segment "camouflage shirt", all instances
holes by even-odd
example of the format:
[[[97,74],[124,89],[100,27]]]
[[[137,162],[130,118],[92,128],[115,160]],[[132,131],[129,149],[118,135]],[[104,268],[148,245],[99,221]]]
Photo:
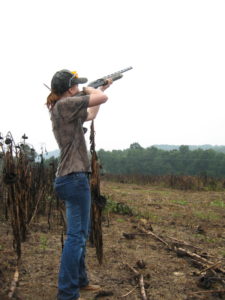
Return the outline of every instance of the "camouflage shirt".
[[[88,157],[85,139],[82,126],[87,117],[87,109],[89,101],[89,95],[79,96],[69,97],[61,99],[57,102],[53,108],[51,113],[52,129],[60,150],[60,160],[56,175],[57,177],[66,175],[73,172],[90,172],[90,163]]]

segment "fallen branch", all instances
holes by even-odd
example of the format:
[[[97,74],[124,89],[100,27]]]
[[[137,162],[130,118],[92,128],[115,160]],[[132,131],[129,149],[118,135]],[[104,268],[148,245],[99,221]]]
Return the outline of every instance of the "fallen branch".
[[[193,266],[198,268],[202,268],[200,269],[204,268],[203,269],[207,267],[206,266],[205,263],[203,263],[195,259],[191,258],[190,257],[190,261],[191,261]],[[199,273],[198,275],[200,275]]]
[[[197,247],[186,242],[181,240],[179,240],[175,238],[168,236],[168,238],[169,238],[180,244],[184,244],[183,245],[191,247],[196,249],[203,250],[202,248],[198,247]]]
[[[216,267],[220,264],[221,264],[221,261],[219,261],[214,264],[200,271],[199,274],[200,274],[208,270],[212,269]]]
[[[208,268],[210,267],[215,265],[216,264],[204,258],[197,254],[192,252],[179,247],[178,248],[174,247],[175,252],[179,255],[184,256],[188,256],[194,259],[200,260],[200,261],[206,265],[204,266]],[[225,270],[222,268],[218,268],[217,266],[216,270],[224,274],[225,274]]]
[[[128,264],[126,264],[126,265],[129,269],[135,273],[135,275],[138,275],[139,277],[140,274],[136,269],[132,267]]]
[[[145,233],[145,234],[150,235],[154,237],[165,245],[170,249],[171,248],[168,243],[158,236],[152,232],[147,230],[143,228],[139,228],[139,230]]]
[[[147,298],[144,285],[144,279],[142,274],[140,274],[139,282],[141,291],[141,295],[143,300],[147,300]]]
[[[144,285],[144,280],[143,275],[138,272],[137,270],[130,266],[131,265],[126,264],[128,268],[132,271],[133,271],[133,273],[139,277],[139,283],[141,295],[143,300],[148,300],[145,290]]]
[[[190,257],[194,264],[204,269],[200,272],[200,274],[204,272],[205,271],[210,270],[215,273],[216,276],[218,276],[217,272],[224,274],[225,274],[225,269],[217,266],[222,262],[213,262],[195,253],[180,247],[175,247],[177,246],[170,245],[164,240],[158,236],[154,233],[145,229],[146,228],[139,228],[140,231],[145,233],[146,235],[150,235],[152,236],[161,242],[165,245],[171,250],[175,251],[179,256],[186,256]],[[178,242],[182,242],[183,244],[187,246],[191,246],[194,248],[202,250],[202,249],[191,245],[183,241],[180,241],[174,238],[170,237],[169,238],[174,240]],[[219,278],[223,285],[225,281],[223,279]]]
[[[11,284],[10,290],[8,294],[8,298],[12,298],[16,288],[19,278],[19,273],[18,266],[16,266],[16,269],[14,275],[13,280]]]
[[[210,261],[206,259],[195,253],[180,247],[174,247],[174,251],[180,256],[188,256],[194,259],[197,259],[205,263],[207,265],[205,266],[213,265],[213,262]]]

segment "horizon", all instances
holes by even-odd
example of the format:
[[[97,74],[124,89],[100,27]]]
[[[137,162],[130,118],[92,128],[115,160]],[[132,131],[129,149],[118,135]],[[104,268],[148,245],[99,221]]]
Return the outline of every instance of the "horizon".
[[[195,145],[183,145],[165,144],[157,144],[151,145],[147,147],[143,147],[138,143],[143,149],[151,148],[152,147],[156,147],[156,148],[161,146],[178,147],[182,146],[195,147],[200,147],[198,148],[205,147],[210,147],[214,148],[219,147],[225,147],[225,145],[213,145],[209,144]],[[108,152],[117,151],[123,151],[129,149],[130,147],[122,149],[115,149],[107,150],[103,148],[96,149],[96,153],[97,152],[101,150]],[[60,152],[60,149],[55,149],[53,150],[44,152],[44,154],[43,154],[46,159],[46,157],[50,158],[52,156],[48,157],[48,156],[52,154],[54,152]],[[171,150],[167,150],[161,149],[165,151],[169,151]],[[191,151],[198,150],[196,149],[192,150],[190,149]],[[137,143],[135,142],[136,143],[131,143],[131,145]],[[37,152],[39,156],[40,154],[42,154]],[[205,150],[209,150],[207,149],[202,149]],[[88,150],[89,152],[89,149]]]

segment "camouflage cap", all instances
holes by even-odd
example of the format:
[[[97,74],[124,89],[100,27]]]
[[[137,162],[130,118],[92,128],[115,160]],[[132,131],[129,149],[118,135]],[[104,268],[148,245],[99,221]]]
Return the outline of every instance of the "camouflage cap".
[[[66,69],[62,69],[64,70],[57,71],[54,75],[51,82],[51,90],[56,93],[58,94],[62,94],[65,92],[74,85],[79,84],[83,84],[87,82],[88,81],[87,78],[79,78],[77,72],[73,71],[70,71]]]

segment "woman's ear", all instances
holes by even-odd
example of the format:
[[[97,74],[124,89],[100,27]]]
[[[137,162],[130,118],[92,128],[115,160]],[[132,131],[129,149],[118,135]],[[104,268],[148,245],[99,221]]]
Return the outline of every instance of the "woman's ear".
[[[76,94],[79,90],[78,89],[78,85],[73,85],[72,87],[68,89],[69,94],[72,95]]]
[[[72,87],[68,89],[69,94],[72,95],[73,94],[73,90]]]

